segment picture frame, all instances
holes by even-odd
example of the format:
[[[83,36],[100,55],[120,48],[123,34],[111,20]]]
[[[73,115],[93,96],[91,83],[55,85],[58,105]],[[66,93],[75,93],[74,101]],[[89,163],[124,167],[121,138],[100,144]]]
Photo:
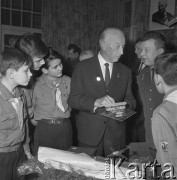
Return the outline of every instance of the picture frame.
[[[176,0],[150,0],[150,7],[149,24],[149,30],[156,30],[171,29],[175,27],[169,27],[168,24],[174,15],[175,14],[175,10]],[[166,10],[163,12],[162,8]]]

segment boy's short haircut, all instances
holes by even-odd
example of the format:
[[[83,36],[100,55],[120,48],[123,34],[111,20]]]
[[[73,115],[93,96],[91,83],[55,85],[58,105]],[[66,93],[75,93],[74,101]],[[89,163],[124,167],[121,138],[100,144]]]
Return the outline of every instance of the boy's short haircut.
[[[32,65],[32,60],[30,56],[23,52],[15,48],[8,48],[10,49],[6,49],[1,53],[0,58],[0,72],[2,76],[6,75],[6,73],[7,69],[12,68],[14,68],[17,72],[19,68],[25,64],[29,66],[30,68]]]
[[[165,53],[167,54],[163,54],[157,57],[155,61],[154,68],[155,73],[160,75],[160,77],[161,75],[164,81],[167,85],[172,86],[177,85],[177,53]]]
[[[143,36],[144,37],[142,37],[138,40],[142,42],[144,41],[152,39],[155,41],[155,45],[157,49],[163,48],[165,52],[166,48],[166,40],[163,34],[159,32],[155,31],[150,31],[146,32]]]
[[[14,48],[17,41],[19,37],[19,36],[14,35],[10,37],[9,42],[9,48]]]
[[[67,49],[69,50],[73,50],[74,53],[78,53],[79,56],[81,52],[81,49],[78,45],[74,44],[69,44]]]
[[[52,60],[59,59],[60,59],[62,63],[63,59],[63,56],[57,52],[57,51],[50,47],[49,49],[48,47],[49,52],[47,57],[44,59],[45,63],[42,67],[43,68],[48,69],[50,65],[50,63]]]
[[[17,48],[26,53],[33,59],[34,57],[38,57],[42,58],[46,56],[48,52],[48,48],[47,47],[44,43],[39,37],[34,34],[33,34],[27,33],[29,34],[25,34],[20,37],[17,41],[15,45],[15,48]]]

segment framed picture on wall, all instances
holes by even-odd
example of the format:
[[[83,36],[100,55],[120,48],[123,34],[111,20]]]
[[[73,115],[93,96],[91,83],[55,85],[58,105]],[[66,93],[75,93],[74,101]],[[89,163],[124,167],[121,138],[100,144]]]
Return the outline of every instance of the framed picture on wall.
[[[151,0],[150,5],[149,28],[149,30],[156,30],[169,29],[169,28],[168,24],[170,20],[171,20],[175,13],[175,0]]]

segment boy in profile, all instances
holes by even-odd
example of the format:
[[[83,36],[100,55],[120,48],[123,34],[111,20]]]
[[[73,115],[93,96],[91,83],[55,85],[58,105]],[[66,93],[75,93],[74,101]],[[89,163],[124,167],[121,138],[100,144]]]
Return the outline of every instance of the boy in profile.
[[[165,94],[164,99],[163,97],[163,102],[154,110],[152,120],[152,130],[153,138],[157,152],[156,156],[157,160],[160,164],[162,169],[167,169],[166,170],[170,168],[169,165],[173,166],[174,170],[174,174],[177,178],[177,53],[167,53],[169,54],[164,54],[158,57],[155,62],[154,67],[155,74],[154,77],[155,84],[159,93],[161,93]],[[167,166],[166,162],[170,164]]]
[[[26,101],[25,96],[22,90],[18,88],[18,85],[22,85],[24,86],[28,85],[29,80],[32,75],[29,68],[30,68],[32,64],[32,60],[28,55],[24,53],[19,50],[11,48],[13,49],[7,49],[2,52],[0,58],[0,71],[1,75],[0,84],[0,180],[12,180],[21,179],[17,175],[17,166],[19,162],[26,160],[26,155],[29,159],[32,158],[29,148],[29,142],[27,120]]]

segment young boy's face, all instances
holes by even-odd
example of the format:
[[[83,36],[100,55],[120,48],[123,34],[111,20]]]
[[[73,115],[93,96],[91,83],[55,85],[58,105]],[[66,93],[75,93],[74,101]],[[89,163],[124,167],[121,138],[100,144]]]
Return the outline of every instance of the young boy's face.
[[[30,79],[32,75],[31,70],[30,72],[29,66],[24,64],[24,65],[21,66],[17,71],[15,70],[14,69],[13,78],[17,85],[21,85],[25,86],[28,85]]]
[[[33,66],[34,70],[39,70],[42,65],[46,63],[45,62],[43,58],[38,57],[34,57],[33,60],[34,68]]]
[[[47,71],[47,73],[48,75],[53,77],[57,77],[57,78],[62,76],[63,65],[62,64],[60,59],[55,59],[51,61],[49,65],[49,67]]]

